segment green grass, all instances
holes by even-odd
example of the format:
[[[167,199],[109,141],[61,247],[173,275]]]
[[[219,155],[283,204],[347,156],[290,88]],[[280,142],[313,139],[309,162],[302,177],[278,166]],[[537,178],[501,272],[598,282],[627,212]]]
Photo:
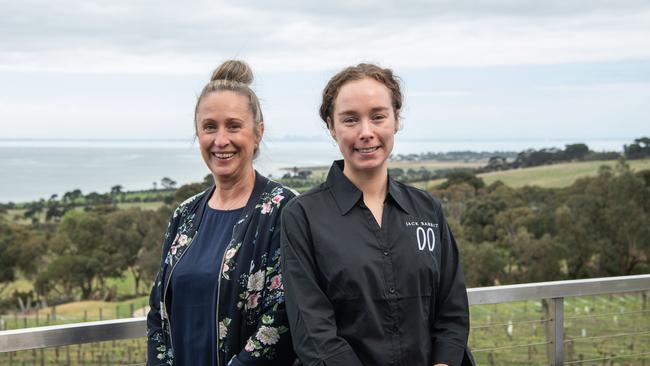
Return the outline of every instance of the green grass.
[[[7,366],[28,366],[37,365],[58,366],[62,365],[73,366],[98,366],[119,365],[144,366],[146,361],[147,353],[147,347],[146,340],[144,337],[135,339],[84,344],[16,352],[0,353],[0,365]]]
[[[601,166],[605,165],[613,167],[618,163],[614,160],[606,161],[576,162],[541,166],[537,167],[518,169],[480,174],[478,176],[484,180],[487,185],[491,184],[497,181],[501,181],[512,188],[519,188],[525,186],[537,186],[545,188],[560,188],[567,187],[574,183],[577,179],[590,176],[596,176]],[[650,159],[643,159],[641,160],[631,160],[627,162],[632,170],[635,171],[650,169]],[[419,182],[409,183],[410,185],[427,190],[435,187],[444,182],[444,179],[437,179],[424,182]]]
[[[584,177],[597,175],[599,168],[603,165],[614,167],[618,162],[611,160],[609,161],[573,162],[521,169],[510,170],[501,172],[493,172],[478,175],[485,181],[486,184],[490,184],[498,180],[513,188],[517,188],[525,186],[537,186],[547,188],[560,188],[570,186],[576,179]],[[627,162],[634,171],[650,169],[650,159],[645,159],[641,160],[631,160]]]
[[[614,365],[639,364],[644,359],[650,364],[650,354],[630,356],[636,354],[650,352],[650,304],[646,302],[644,309],[641,293],[632,294],[576,297],[565,299],[565,361],[586,360],[613,357]],[[470,310],[472,328],[469,341],[478,365],[489,365],[491,360],[497,365],[547,364],[545,327],[549,322],[544,318],[541,301],[531,301],[486,305],[472,306]],[[509,337],[507,331],[509,322],[512,322],[512,333]],[[601,360],[586,364],[604,364]]]
[[[21,208],[12,208],[14,209],[9,209],[3,214],[5,219],[8,221],[23,225],[28,225],[32,223],[31,219],[24,218],[24,213],[28,210]],[[163,201],[157,201],[155,202],[130,202],[118,203],[117,206],[120,209],[139,208],[143,210],[149,210],[154,211],[165,205]],[[45,222],[45,209],[38,214],[39,220],[41,222]],[[78,211],[84,211],[84,206],[77,206],[72,209]]]
[[[135,208],[139,208],[143,210],[149,210],[154,211],[163,206],[165,206],[163,202],[157,201],[159,202],[131,202],[119,203],[118,202],[117,207],[121,209]]]
[[[139,316],[145,316],[144,308],[148,305],[148,296],[141,296],[132,299],[118,302],[92,301],[79,301],[31,311],[26,314],[7,314],[0,317],[4,325],[4,329],[14,329],[39,326],[75,323],[86,321],[91,321],[121,318],[128,318],[134,315]]]

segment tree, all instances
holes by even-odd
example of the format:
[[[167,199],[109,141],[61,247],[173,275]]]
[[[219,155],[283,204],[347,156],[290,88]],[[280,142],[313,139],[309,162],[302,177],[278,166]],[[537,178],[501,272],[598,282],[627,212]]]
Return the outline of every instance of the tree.
[[[97,275],[97,269],[101,264],[100,259],[81,255],[74,254],[55,257],[45,270],[38,275],[35,285],[38,290],[48,292],[48,290],[55,290],[54,284],[58,284],[62,286],[62,294],[64,300],[73,300],[73,289],[78,288],[81,290],[81,299],[90,299],[94,286],[94,280]]]
[[[557,213],[559,238],[567,250],[567,262],[569,274],[573,278],[585,277],[593,274],[602,276],[625,275],[636,273],[638,269],[647,266],[650,255],[650,243],[647,239],[650,235],[650,214],[647,210],[650,192],[645,185],[644,180],[632,173],[624,163],[619,163],[615,170],[608,167],[602,167],[597,177],[580,179],[567,189],[568,197],[564,206],[559,209]]]
[[[400,180],[400,177],[404,175],[404,170],[401,168],[389,168],[388,170],[388,174],[394,179]]]
[[[178,188],[174,194],[174,198],[172,202],[172,206],[176,206],[188,198],[193,196],[205,190],[208,187],[203,183],[191,183],[189,184],[185,184]]]
[[[474,187],[466,183],[461,183],[457,184],[454,184],[445,189],[434,189],[430,191],[434,197],[438,198],[442,201],[446,216],[450,219],[454,219],[455,221],[460,222],[466,210],[467,202],[474,198],[476,195],[476,191]]]
[[[650,138],[646,137],[642,137],[634,140],[632,144],[628,145],[624,145],[624,154],[627,159],[641,159],[650,156]]]
[[[119,247],[123,262],[129,269],[133,275],[135,282],[135,294],[139,294],[141,279],[150,273],[149,269],[143,267],[141,257],[148,256],[151,249],[151,242],[154,237],[155,249],[160,251],[160,242],[164,232],[167,215],[161,221],[160,213],[152,211],[144,211],[137,208],[116,211],[107,215],[106,220],[106,228],[104,233],[108,245]],[[160,253],[155,257],[155,262],[159,263],[160,257]],[[168,209],[163,211],[167,213]]]
[[[47,267],[53,270],[64,283],[79,286],[82,292],[82,299],[88,299],[92,295],[95,279],[99,282],[100,289],[105,290],[105,279],[111,277],[118,277],[127,267],[121,247],[113,245],[106,240],[105,232],[106,224],[105,217],[99,213],[93,212],[77,212],[71,211],[64,216],[57,233],[58,237],[53,246],[53,252],[60,256]],[[72,279],[57,272],[58,268],[63,266],[62,262],[74,266],[79,270],[72,275]],[[83,260],[86,264],[82,264]]]
[[[38,201],[31,202],[26,205],[27,209],[24,213],[25,218],[31,219],[33,225],[38,224],[40,220],[41,213],[45,207],[45,202],[42,198]]]
[[[485,187],[484,181],[480,178],[471,173],[465,172],[451,172],[447,174],[446,179],[443,183],[439,185],[439,188],[444,189],[448,188],[453,185],[458,184],[464,183],[470,185],[476,190]]]
[[[74,204],[79,198],[83,197],[82,191],[79,189],[75,189],[75,190],[67,192],[62,196],[62,200],[64,203],[74,205]]]
[[[123,186],[118,184],[119,185],[112,186],[110,192],[110,198],[111,196],[113,202],[115,203],[119,201],[119,197],[122,197],[123,200],[123,194],[124,196],[123,190]]]
[[[1,295],[7,285],[15,279],[16,261],[17,254],[16,249],[17,240],[15,230],[6,222],[2,216],[0,216],[0,293]]]
[[[174,189],[177,183],[177,182],[167,177],[165,177],[161,179],[161,185],[162,185],[164,189]]]
[[[568,161],[577,160],[582,160],[590,151],[587,145],[583,143],[577,143],[575,144],[571,144],[565,145],[565,149],[563,155],[564,160],[570,160]]]
[[[487,166],[488,170],[492,171],[497,170],[505,170],[509,168],[509,165],[506,158],[501,156],[493,156],[489,158]]]
[[[498,213],[505,210],[510,206],[514,206],[514,190],[500,183],[490,185],[485,193],[467,202],[465,210],[461,218],[461,223],[469,240],[475,243],[479,243],[485,241],[492,241],[496,240],[495,224],[494,220]]]
[[[506,261],[502,250],[498,248],[494,242],[484,242],[476,244],[469,242],[460,247],[461,256],[467,287],[487,286],[491,286],[503,282]]]
[[[64,214],[67,210],[67,208],[60,204],[62,203],[57,199],[59,195],[53,194],[47,202],[46,206],[45,221],[48,222],[52,220],[59,220]]]
[[[156,274],[160,267],[162,241],[168,220],[172,213],[171,208],[163,206],[156,211],[151,213],[146,221],[147,227],[147,233],[143,241],[142,247],[137,256],[136,265],[141,274],[141,278],[146,280],[153,281]]]

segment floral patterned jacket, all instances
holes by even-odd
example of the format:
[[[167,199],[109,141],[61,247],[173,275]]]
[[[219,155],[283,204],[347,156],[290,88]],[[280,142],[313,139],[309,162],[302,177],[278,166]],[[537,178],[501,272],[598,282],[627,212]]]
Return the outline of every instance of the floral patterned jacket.
[[[218,365],[292,365],[296,357],[292,348],[285,307],[280,264],[280,212],[284,206],[294,195],[290,190],[256,173],[255,186],[247,204],[233,229],[232,239],[227,246],[221,266],[217,299],[218,339]],[[147,316],[148,365],[174,365],[173,342],[171,338],[170,323],[166,311],[170,304],[166,296],[172,272],[191,244],[197,232],[205,206],[215,186],[184,201],[173,213],[164,237],[161,266],[150,295],[150,311]]]

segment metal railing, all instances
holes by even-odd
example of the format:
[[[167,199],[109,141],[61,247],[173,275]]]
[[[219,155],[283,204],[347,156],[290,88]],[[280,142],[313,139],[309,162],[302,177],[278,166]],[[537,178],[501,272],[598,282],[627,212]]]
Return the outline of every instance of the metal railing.
[[[549,362],[556,365],[564,363],[564,298],[569,297],[650,291],[650,274],[643,275],[533,283],[477,288],[467,290],[470,305],[496,304],[509,302],[542,299],[550,299],[548,323],[549,334],[547,343],[552,347],[549,353]],[[111,320],[0,331],[0,353],[69,345],[145,337],[146,322],[144,317],[126,319]]]

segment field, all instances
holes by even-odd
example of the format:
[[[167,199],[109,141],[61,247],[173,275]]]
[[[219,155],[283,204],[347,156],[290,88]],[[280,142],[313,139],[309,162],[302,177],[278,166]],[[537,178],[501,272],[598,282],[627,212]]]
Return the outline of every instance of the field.
[[[613,167],[617,164],[617,161],[604,161],[580,162],[558,164],[499,172],[492,172],[479,175],[487,184],[500,180],[509,186],[515,188],[522,187],[526,185],[533,185],[548,188],[559,188],[569,186],[578,178],[589,176],[595,176],[601,166],[605,165]],[[627,162],[632,170],[638,171],[639,170],[650,169],[650,159],[645,159],[641,160],[631,160]]]
[[[497,181],[501,181],[512,188],[519,188],[527,185],[531,186],[533,185],[546,188],[560,188],[570,186],[576,180],[580,178],[597,175],[600,167],[604,165],[615,167],[618,161],[608,160],[606,161],[576,162],[541,166],[528,168],[494,172],[479,174],[478,176],[488,185]],[[650,169],[650,159],[644,159],[640,160],[631,160],[627,162],[633,171],[637,171],[646,169]],[[416,187],[424,189],[430,189],[442,183],[444,179],[426,181],[411,183]]]
[[[650,363],[650,303],[640,293],[633,294],[575,297],[565,299],[564,307],[565,331],[565,362],[588,365],[610,365],[609,358],[613,365],[640,365],[644,362]],[[545,328],[548,322],[544,317],[540,300],[492,305],[471,306],[471,318],[472,330],[470,334],[469,344],[479,365],[506,365],[547,364]]]
[[[132,202],[118,203],[117,206],[119,209],[138,208],[145,210],[156,210],[164,205],[164,203],[160,201],[155,202]],[[31,223],[31,219],[24,218],[24,214],[27,210],[23,208],[14,208],[12,209],[8,209],[4,215],[7,220],[24,225],[28,225]],[[37,215],[40,222],[44,222],[46,217],[45,210],[44,210]],[[84,207],[78,206],[72,209],[78,211],[83,211]]]

